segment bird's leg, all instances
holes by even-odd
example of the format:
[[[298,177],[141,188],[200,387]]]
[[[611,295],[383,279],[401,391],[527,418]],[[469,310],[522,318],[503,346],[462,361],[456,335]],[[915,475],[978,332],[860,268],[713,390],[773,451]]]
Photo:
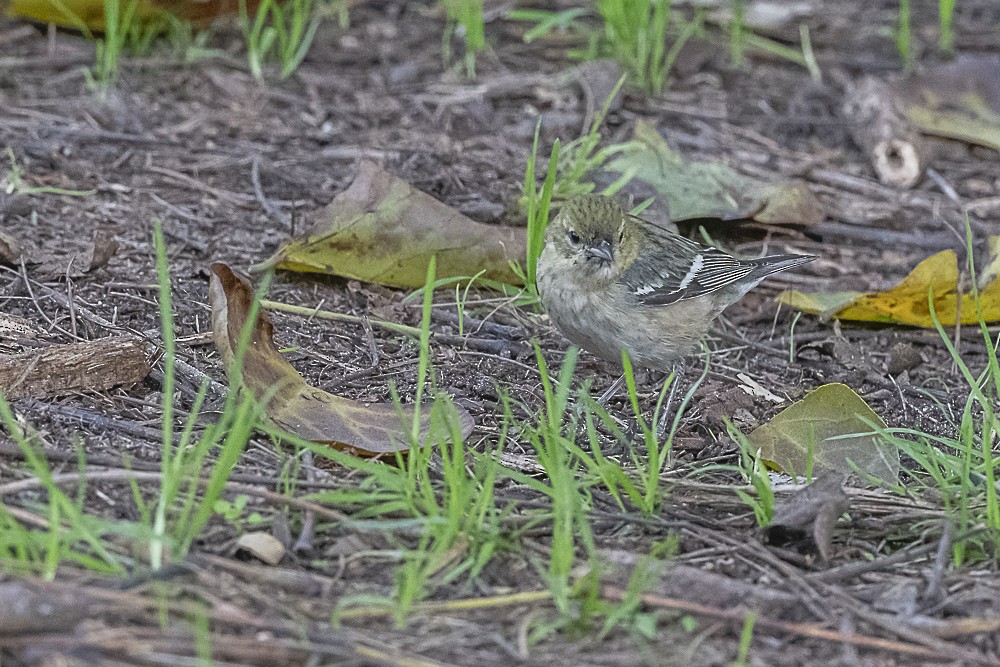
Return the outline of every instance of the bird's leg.
[[[662,440],[666,432],[667,425],[673,413],[672,405],[676,395],[678,386],[681,382],[683,365],[675,362],[673,370],[664,377],[663,382],[672,380],[668,396],[661,408],[661,413],[657,428],[657,437]],[[661,387],[661,394],[663,390]]]
[[[606,407],[608,402],[621,390],[625,383],[625,374],[622,374],[613,382],[611,386],[607,389],[598,397],[597,402],[600,405]]]

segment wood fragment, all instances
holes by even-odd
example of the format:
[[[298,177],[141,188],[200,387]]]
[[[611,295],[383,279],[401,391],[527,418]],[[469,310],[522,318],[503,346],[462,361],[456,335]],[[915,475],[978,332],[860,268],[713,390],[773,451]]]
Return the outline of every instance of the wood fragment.
[[[844,116],[848,119],[851,136],[868,157],[881,182],[905,188],[913,187],[921,176],[926,160],[926,148],[915,128],[905,118],[898,107],[892,90],[889,84],[874,77],[867,77],[862,79],[844,104]]]
[[[118,385],[135,383],[146,377],[150,368],[141,344],[134,340],[121,337],[109,337],[91,341],[50,346],[14,356],[0,356],[0,391],[9,400],[27,397],[38,398],[55,396],[78,390],[104,390]]]
[[[0,601],[5,611],[0,616],[0,637],[38,632],[62,633],[68,631],[87,616],[92,602],[83,590],[64,589],[55,591],[42,589],[32,586],[30,581],[11,581],[0,585]]]

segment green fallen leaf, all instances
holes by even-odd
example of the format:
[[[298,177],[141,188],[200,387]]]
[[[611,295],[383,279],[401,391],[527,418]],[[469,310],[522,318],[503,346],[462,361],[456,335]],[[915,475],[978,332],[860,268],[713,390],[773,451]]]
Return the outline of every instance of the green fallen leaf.
[[[654,126],[640,120],[635,125],[634,139],[623,147],[617,158],[609,162],[605,168],[613,172],[643,180],[652,185],[666,201],[671,219],[675,221],[705,217],[718,217],[724,219],[752,219],[762,223],[811,225],[821,222],[825,216],[822,206],[804,182],[764,183],[743,175],[719,162],[686,162],[680,154],[672,150]]]
[[[983,106],[983,99],[977,96],[971,95],[964,101],[965,111],[958,110],[954,111],[940,110],[928,106],[916,105],[907,106],[905,110],[907,118],[925,134],[934,135],[980,145],[1000,151],[1000,115],[990,113],[987,109],[983,114],[973,111]]]
[[[803,475],[810,471],[829,470],[845,473],[852,472],[851,462],[859,469],[886,482],[894,483],[899,477],[899,455],[895,447],[881,439],[873,430],[887,426],[880,417],[849,387],[843,384],[833,383],[819,387],[775,416],[770,422],[759,427],[747,436],[752,447],[760,450],[760,456],[788,473]]]
[[[489,225],[474,221],[389,173],[373,161],[363,161],[354,182],[320,214],[315,224],[305,235],[292,240],[266,261],[250,269],[256,271],[272,268],[336,275],[395,287],[414,288],[423,286],[430,257],[437,255],[437,274],[439,278],[470,277],[481,273],[485,279],[512,284],[521,283],[509,265],[511,261],[523,262],[526,252],[526,234],[524,228]]]
[[[925,134],[944,137],[981,145],[1000,151],[1000,57],[990,55],[986,56],[966,56],[949,63],[932,67],[921,73],[913,75],[897,83],[895,90],[907,119]]]

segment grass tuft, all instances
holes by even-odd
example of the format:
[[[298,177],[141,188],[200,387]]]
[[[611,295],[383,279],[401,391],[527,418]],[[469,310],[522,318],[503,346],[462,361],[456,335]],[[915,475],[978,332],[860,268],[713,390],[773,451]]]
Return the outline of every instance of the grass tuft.
[[[997,486],[998,450],[1000,443],[1000,334],[994,339],[984,319],[973,260],[971,228],[967,227],[967,253],[973,294],[986,356],[986,365],[980,372],[974,372],[959,352],[935,312],[933,289],[928,293],[930,314],[941,339],[970,390],[960,415],[955,420],[943,409],[944,419],[955,429],[952,436],[937,436],[914,429],[888,429],[882,434],[915,463],[915,467],[904,468],[903,473],[918,488],[922,488],[938,498],[948,518],[957,528],[951,554],[956,567],[971,561],[989,560],[1000,550],[1000,497]]]
[[[954,33],[953,22],[954,12],[957,0],[939,0],[939,48],[946,53],[952,53],[954,50]]]
[[[295,72],[306,56],[320,24],[320,16],[316,11],[315,0],[289,0],[282,2],[275,0],[261,0],[253,16],[249,14],[247,0],[239,0],[240,25],[247,47],[247,55],[250,71],[256,79],[263,80],[265,62],[275,60],[280,66],[280,78],[286,78]]]
[[[703,13],[697,10],[694,20],[675,19],[676,28],[671,26],[671,0],[597,0],[597,6],[603,20],[605,38],[613,55],[625,69],[634,85],[652,95],[659,95],[665,89],[669,73],[684,44],[701,30]],[[668,32],[677,32],[673,42],[667,50]]]
[[[452,41],[456,36],[463,41],[463,61],[466,78],[476,78],[476,57],[486,49],[484,9],[483,0],[440,0],[446,15],[446,27],[442,42],[442,57],[446,67],[452,60],[453,54]]]
[[[536,183],[536,166],[541,120],[536,125],[531,154],[528,161],[525,174],[524,189],[527,212],[527,240],[526,269],[522,270],[518,267],[512,267],[525,283],[529,301],[537,302],[538,296],[536,281],[536,272],[537,262],[543,248],[545,231],[548,225],[550,209],[556,182],[556,176],[560,151],[560,143],[558,139],[554,142],[549,158],[545,178],[540,189]]]

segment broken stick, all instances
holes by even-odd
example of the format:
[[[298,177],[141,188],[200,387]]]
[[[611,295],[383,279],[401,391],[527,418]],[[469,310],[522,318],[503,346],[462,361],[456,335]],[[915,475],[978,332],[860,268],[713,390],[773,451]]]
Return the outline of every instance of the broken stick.
[[[150,367],[142,346],[137,340],[121,337],[108,337],[95,340],[69,344],[53,345],[30,349],[17,355],[0,355],[0,391],[7,400],[29,397],[41,398],[59,395],[78,390],[104,390],[114,386],[139,382],[149,373]]]

